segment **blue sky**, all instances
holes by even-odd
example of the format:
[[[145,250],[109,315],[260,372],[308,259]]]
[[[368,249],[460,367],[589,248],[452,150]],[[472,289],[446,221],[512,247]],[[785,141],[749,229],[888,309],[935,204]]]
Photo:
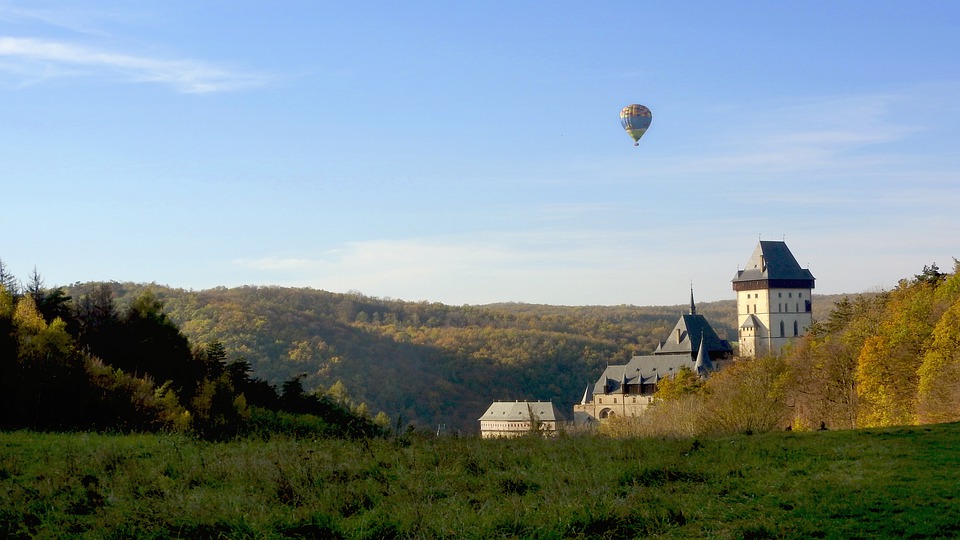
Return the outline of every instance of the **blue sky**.
[[[692,281],[699,301],[733,299],[730,281],[761,239],[785,240],[801,264],[816,276],[818,293],[852,293],[889,288],[934,262],[947,271],[960,254],[960,2],[522,2],[110,1],[88,2],[0,0],[0,186],[2,190],[0,260],[24,281],[35,266],[48,286],[103,280],[153,282],[190,289],[251,284],[295,286],[455,305],[511,301],[568,305],[683,304]],[[633,102],[652,109],[654,122],[637,149],[619,126],[618,111]]]

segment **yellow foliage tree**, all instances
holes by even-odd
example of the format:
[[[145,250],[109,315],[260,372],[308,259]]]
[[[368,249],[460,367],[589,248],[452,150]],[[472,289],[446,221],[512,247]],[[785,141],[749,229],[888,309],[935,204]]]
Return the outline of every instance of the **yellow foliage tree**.
[[[58,318],[48,325],[43,318],[31,296],[24,296],[17,301],[13,317],[13,321],[16,331],[19,347],[19,356],[22,361],[43,361],[52,360],[58,362],[63,361],[69,354],[72,348],[73,340],[67,331],[65,322]]]
[[[858,422],[859,427],[873,427],[912,424],[916,422],[916,401],[919,378],[918,374],[924,345],[928,341],[938,314],[933,310],[935,285],[930,283],[922,282],[909,286],[905,283],[891,293],[875,335],[866,339],[858,359],[857,374],[859,403]]]
[[[688,395],[695,394],[701,389],[704,383],[696,373],[688,367],[684,366],[673,377],[669,377],[662,379],[657,383],[655,397],[657,400],[670,401],[674,401]]]
[[[782,357],[761,357],[739,360],[711,376],[705,386],[706,395],[703,415],[704,431],[718,433],[759,432],[774,430],[789,425],[789,412],[786,402],[786,387],[788,380],[787,364]]]
[[[14,304],[13,295],[0,283],[0,319],[10,319],[13,317],[14,309]]]
[[[931,342],[923,357],[923,361],[918,371],[919,378],[917,402],[917,418],[920,423],[936,423],[960,421],[960,299],[945,312],[934,329]]]

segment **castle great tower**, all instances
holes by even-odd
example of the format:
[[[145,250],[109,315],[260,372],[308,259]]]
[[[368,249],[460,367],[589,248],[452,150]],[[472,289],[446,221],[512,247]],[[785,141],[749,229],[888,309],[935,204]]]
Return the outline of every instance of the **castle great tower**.
[[[787,342],[803,335],[812,323],[812,291],[815,279],[809,270],[801,268],[785,242],[761,240],[743,269],[738,271],[732,282],[733,288],[737,293],[738,323],[738,332],[741,356],[776,355]]]

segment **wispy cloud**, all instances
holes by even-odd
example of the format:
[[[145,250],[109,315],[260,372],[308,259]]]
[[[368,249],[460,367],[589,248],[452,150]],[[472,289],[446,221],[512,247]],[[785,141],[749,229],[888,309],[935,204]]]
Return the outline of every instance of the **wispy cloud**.
[[[93,48],[62,41],[13,37],[0,37],[0,57],[7,60],[0,63],[0,69],[22,78],[35,81],[54,77],[107,74],[129,81],[165,84],[182,93],[204,93],[232,91],[265,85],[271,80],[269,76],[232,70],[193,60],[172,60],[125,54]]]
[[[922,126],[910,124],[910,117],[900,112],[920,99],[908,89],[902,93],[873,94],[833,97],[802,102],[772,102],[751,104],[749,109],[725,109],[717,123],[703,125],[705,146],[700,153],[662,158],[651,166],[656,173],[711,173],[734,172],[740,175],[803,172],[828,169],[832,171],[875,169],[888,166],[900,157],[886,150],[874,152],[873,148],[903,140],[922,130]]]
[[[666,254],[655,247],[656,241],[633,231],[610,232],[602,236],[585,233],[556,234],[542,231],[514,231],[510,233],[488,233],[459,236],[349,242],[315,257],[269,257],[233,261],[234,265],[271,276],[267,280],[279,285],[308,286],[339,292],[358,290],[368,294],[416,300],[440,301],[453,304],[516,301],[543,303],[557,302],[568,304],[603,303],[673,302],[672,290],[656,297],[638,298],[636,290],[625,289],[623,283],[642,283],[652,281],[675,285],[682,300],[687,281],[692,275],[672,276],[664,262]],[[627,249],[623,246],[638,246],[645,248]]]

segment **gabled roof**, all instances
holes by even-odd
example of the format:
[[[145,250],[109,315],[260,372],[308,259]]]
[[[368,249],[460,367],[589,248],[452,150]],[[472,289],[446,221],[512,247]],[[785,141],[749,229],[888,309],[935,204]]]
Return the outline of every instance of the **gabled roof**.
[[[681,316],[674,328],[666,340],[660,342],[654,353],[655,355],[678,354],[685,354],[694,359],[702,341],[706,341],[706,349],[711,358],[715,359],[732,353],[732,347],[728,341],[721,339],[703,315],[687,314]]]
[[[742,271],[738,270],[733,280],[735,290],[738,283],[761,281],[771,281],[770,286],[777,286],[813,288],[815,279],[809,270],[801,268],[799,264],[785,243],[781,241],[760,241],[758,245]]]
[[[484,421],[502,420],[507,421],[529,421],[531,411],[540,421],[563,421],[563,417],[551,402],[542,402],[516,401],[512,402],[502,401],[497,401],[492,403],[485,413],[477,420]]]

